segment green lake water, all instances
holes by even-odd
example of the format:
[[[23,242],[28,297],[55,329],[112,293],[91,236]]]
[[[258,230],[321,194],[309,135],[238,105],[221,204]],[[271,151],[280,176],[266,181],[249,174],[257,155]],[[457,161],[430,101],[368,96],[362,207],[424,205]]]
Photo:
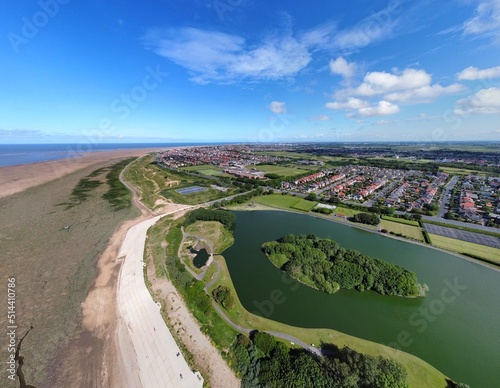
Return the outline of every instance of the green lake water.
[[[314,218],[310,216],[280,211],[244,211],[236,213],[235,244],[224,253],[238,296],[246,309],[258,315],[294,326],[313,328],[330,328],[358,337],[393,346],[420,357],[454,380],[467,383],[474,388],[500,387],[500,272],[434,249],[389,238],[337,223]],[[261,244],[289,233],[300,234],[314,234],[337,241],[341,246],[400,265],[416,273],[420,283],[426,283],[430,288],[425,298],[413,299],[380,295],[371,291],[342,290],[331,296],[293,281],[273,266],[261,250]],[[271,301],[276,289],[284,294],[277,303]]]

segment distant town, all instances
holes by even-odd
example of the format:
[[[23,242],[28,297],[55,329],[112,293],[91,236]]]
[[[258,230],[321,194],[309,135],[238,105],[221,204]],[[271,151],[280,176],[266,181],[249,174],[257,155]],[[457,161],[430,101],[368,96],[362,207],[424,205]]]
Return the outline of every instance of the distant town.
[[[500,157],[497,152],[485,150],[480,152],[449,149],[436,149],[413,146],[398,147],[383,146],[303,144],[265,145],[252,145],[209,146],[172,149],[159,153],[156,158],[156,162],[169,169],[220,179],[229,178],[284,193],[306,197],[325,203],[388,209],[390,213],[403,212],[438,216],[442,218],[475,223],[487,226],[500,226]]]

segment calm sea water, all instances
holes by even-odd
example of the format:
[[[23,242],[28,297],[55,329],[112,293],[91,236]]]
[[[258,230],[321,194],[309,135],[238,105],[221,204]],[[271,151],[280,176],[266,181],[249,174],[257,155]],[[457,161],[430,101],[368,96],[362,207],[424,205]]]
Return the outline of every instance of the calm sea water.
[[[213,143],[144,143],[88,144],[0,144],[0,166],[11,166],[23,164],[35,163],[45,161],[69,158],[82,153],[91,152],[95,152],[124,149],[152,148],[163,149],[171,147],[187,146],[216,145]]]

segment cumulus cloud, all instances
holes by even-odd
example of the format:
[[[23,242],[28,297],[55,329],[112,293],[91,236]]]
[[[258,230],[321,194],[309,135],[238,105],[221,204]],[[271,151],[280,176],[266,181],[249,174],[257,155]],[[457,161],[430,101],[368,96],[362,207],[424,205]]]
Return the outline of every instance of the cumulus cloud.
[[[454,113],[458,115],[481,114],[500,114],[500,88],[492,87],[491,88],[483,89],[468,97],[467,98],[458,100],[455,105]]]
[[[405,69],[401,74],[397,74],[384,72],[370,72],[365,75],[363,83],[356,88],[353,92],[361,96],[371,96],[378,95],[394,91],[400,91],[414,89],[427,86],[431,83],[431,76],[423,70]]]
[[[396,105],[384,100],[379,101],[377,105],[362,108],[358,110],[358,114],[363,117],[380,116],[391,115],[399,112],[400,108]]]
[[[476,80],[483,79],[500,78],[500,66],[485,69],[481,69],[471,66],[458,73],[457,78],[460,80]]]
[[[345,78],[350,78],[355,74],[356,68],[357,67],[355,62],[350,62],[352,63],[347,62],[344,57],[339,57],[334,60],[332,59],[329,64],[329,66],[331,73],[336,74],[342,75]]]
[[[357,98],[351,97],[346,100],[348,101],[340,102],[330,102],[325,105],[326,108],[334,110],[353,110],[363,108],[368,106],[367,102]]]
[[[157,29],[149,31],[143,38],[144,45],[156,53],[189,70],[193,76],[192,80],[201,83],[231,81],[243,79],[266,80],[281,79],[293,76],[308,65],[311,60],[311,54],[306,44],[289,35],[278,37],[269,37],[256,45],[250,45],[240,36],[213,31],[203,30],[192,28],[180,28],[182,29],[163,30]]]
[[[355,98],[350,98],[343,102],[330,102],[325,105],[326,108],[334,110],[345,110],[348,117],[360,117],[383,116],[398,113],[400,110],[399,106],[390,102],[383,100],[374,105],[370,105],[367,101]]]
[[[274,101],[269,104],[269,109],[274,113],[279,114],[283,114],[287,112],[286,110],[285,103],[285,102]]]
[[[465,89],[461,84],[452,84],[447,86],[443,86],[439,84],[432,84],[432,76],[423,70],[409,68],[402,71],[395,71],[391,73],[385,72],[370,72],[366,74],[361,84],[356,87],[345,88],[336,92],[336,97],[341,100],[353,96],[357,96],[366,98],[382,96],[383,99],[388,101],[413,103],[422,102],[429,102],[442,95],[447,95],[457,93]]]

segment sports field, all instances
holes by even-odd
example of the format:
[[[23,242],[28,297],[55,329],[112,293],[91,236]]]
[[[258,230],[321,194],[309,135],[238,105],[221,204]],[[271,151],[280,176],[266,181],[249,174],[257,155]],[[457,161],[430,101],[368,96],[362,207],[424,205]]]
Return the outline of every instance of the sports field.
[[[385,220],[391,221],[403,224],[415,226],[419,226],[419,225],[418,221],[409,220],[402,218],[393,217],[385,215],[382,215],[381,218]]]
[[[261,204],[285,209],[292,209],[304,211],[308,212],[317,205],[317,202],[311,201],[306,200],[299,197],[295,197],[287,195],[274,194],[270,195],[262,196],[254,198],[254,201]]]
[[[221,169],[216,166],[205,164],[203,165],[199,165],[184,167],[180,168],[181,172],[183,169],[184,171],[197,172],[204,175],[213,176],[224,176],[229,174],[224,173]]]
[[[495,264],[500,265],[500,249],[455,239],[434,234],[429,234],[432,244],[433,245],[439,248],[459,253],[471,255],[485,259],[485,260]]]
[[[335,211],[335,215],[343,215],[347,217],[351,217],[355,215],[356,214],[363,213],[363,212],[358,210],[347,208],[342,206],[338,206]]]
[[[311,201],[305,199],[301,199],[291,207],[291,208],[308,212],[312,210],[317,204],[317,202]]]
[[[293,167],[274,165],[258,165],[255,167],[259,170],[264,171],[267,173],[271,173],[276,174],[282,176],[293,176],[307,172],[307,170]]]
[[[424,241],[423,235],[420,227],[415,226],[387,220],[385,217],[381,221],[380,225],[381,229],[385,229],[396,234],[400,234],[406,237],[420,241]]]

